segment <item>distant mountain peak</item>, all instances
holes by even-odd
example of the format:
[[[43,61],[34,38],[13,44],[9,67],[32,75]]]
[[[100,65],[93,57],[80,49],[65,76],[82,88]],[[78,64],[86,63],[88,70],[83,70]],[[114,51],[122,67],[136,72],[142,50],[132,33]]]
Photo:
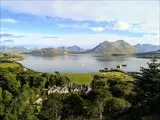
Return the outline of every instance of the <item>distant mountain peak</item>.
[[[74,46],[70,46],[73,47],[80,47],[76,45],[72,45]]]
[[[121,42],[128,43],[123,40],[118,40],[114,42]]]
[[[88,51],[91,52],[98,53],[113,54],[130,54],[135,53],[137,52],[135,48],[133,47],[128,43],[123,40],[118,40],[114,42],[105,41],[99,44],[94,48]]]
[[[100,43],[101,44],[105,44],[110,42],[106,40]]]

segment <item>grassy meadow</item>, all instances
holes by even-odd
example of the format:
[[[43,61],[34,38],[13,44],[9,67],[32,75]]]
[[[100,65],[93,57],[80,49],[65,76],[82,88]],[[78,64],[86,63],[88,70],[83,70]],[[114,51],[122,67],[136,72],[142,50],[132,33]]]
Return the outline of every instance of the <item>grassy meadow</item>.
[[[120,72],[106,72],[102,73],[61,73],[61,75],[66,76],[71,79],[72,83],[81,84],[90,84],[93,79],[93,76],[96,75],[101,75],[103,74],[106,78],[108,80],[116,80],[125,82],[126,81],[134,81],[134,79],[130,76],[127,75],[127,74]]]
[[[104,75],[107,79],[108,80],[118,80],[123,82],[130,81],[134,81],[133,77],[130,76],[124,73],[120,72],[107,72],[102,74],[104,74]]]
[[[72,83],[81,84],[90,84],[93,79],[93,76],[97,73],[93,74],[95,73],[61,73],[61,75],[66,76],[70,79],[71,79]]]
[[[17,63],[0,63],[0,68],[14,68],[19,67],[21,66]]]

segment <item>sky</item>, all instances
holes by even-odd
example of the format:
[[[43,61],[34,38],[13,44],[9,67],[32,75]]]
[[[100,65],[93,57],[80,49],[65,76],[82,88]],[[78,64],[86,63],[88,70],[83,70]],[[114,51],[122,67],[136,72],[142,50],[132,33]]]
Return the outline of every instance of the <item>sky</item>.
[[[77,45],[83,48],[90,48],[105,40],[109,41],[124,40],[132,45],[139,44],[137,43],[146,44],[151,44],[158,45],[160,38],[160,0],[134,0],[136,1],[131,0],[125,1],[127,0],[112,0],[102,0],[98,1],[94,0],[84,0],[78,1],[74,0],[58,1],[48,0],[50,1],[36,0],[33,1],[29,0],[1,0],[0,3],[0,34],[1,44],[5,43],[9,43],[17,45],[28,45],[51,46],[55,47],[62,46],[68,46]]]

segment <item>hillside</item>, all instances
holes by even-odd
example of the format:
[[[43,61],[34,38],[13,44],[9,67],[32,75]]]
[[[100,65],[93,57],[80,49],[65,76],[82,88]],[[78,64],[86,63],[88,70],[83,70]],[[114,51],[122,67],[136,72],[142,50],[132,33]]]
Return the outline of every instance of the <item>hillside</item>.
[[[122,40],[117,40],[119,41],[113,42],[105,41],[101,43],[94,48],[90,50],[89,50],[86,52],[93,53],[108,54],[132,54],[137,52],[137,50],[128,43]]]
[[[64,53],[59,50],[55,48],[43,48],[41,49],[36,49],[30,52],[25,53],[25,54],[29,54],[35,56],[51,56],[60,55]]]
[[[138,51],[142,52],[146,52],[155,51],[159,49],[160,49],[160,47],[158,45],[146,44],[137,44],[132,47],[135,47]]]
[[[1,61],[5,60],[14,61],[18,61],[23,60],[27,57],[21,55],[8,53],[4,53],[0,52],[0,59]]]

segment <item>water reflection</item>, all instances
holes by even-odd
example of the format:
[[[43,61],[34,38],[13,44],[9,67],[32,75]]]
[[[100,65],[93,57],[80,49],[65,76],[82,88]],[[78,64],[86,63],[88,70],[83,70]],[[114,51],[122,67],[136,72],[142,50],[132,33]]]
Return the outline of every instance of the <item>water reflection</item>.
[[[101,56],[91,55],[97,59],[95,60],[102,61],[123,61],[128,57],[122,56],[113,56],[109,55]]]

